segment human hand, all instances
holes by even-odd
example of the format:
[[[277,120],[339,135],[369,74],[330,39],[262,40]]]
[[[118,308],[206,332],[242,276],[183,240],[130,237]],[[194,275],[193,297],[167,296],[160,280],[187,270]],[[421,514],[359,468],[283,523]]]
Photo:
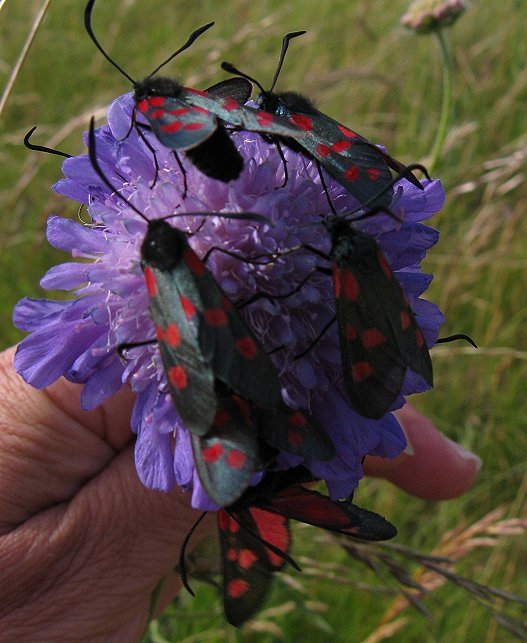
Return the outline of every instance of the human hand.
[[[165,578],[158,607],[163,607],[180,588],[174,569],[183,539],[200,513],[190,508],[188,498],[177,489],[168,494],[150,490],[142,486],[135,472],[130,422],[133,394],[125,389],[98,409],[87,413],[79,408],[80,386],[61,380],[42,392],[25,384],[12,368],[13,348],[0,355],[0,398],[3,402],[0,423],[0,552],[2,584],[0,588],[0,624],[6,640],[137,641],[147,623],[153,589]],[[367,457],[364,469],[372,475],[385,477],[416,496],[438,499],[462,494],[473,482],[477,471],[477,459],[461,457],[449,441],[442,437],[425,417],[407,405],[397,413],[414,448],[414,455],[403,454],[393,461]],[[202,525],[202,533],[211,527]]]
[[[42,392],[29,386],[15,373],[12,364],[14,349],[0,354],[0,399],[2,403],[0,422],[0,575],[0,639],[7,641],[137,641],[148,621],[152,591],[165,578],[159,606],[166,604],[180,587],[174,569],[183,540],[200,512],[190,508],[190,499],[177,489],[168,494],[147,489],[139,481],[134,466],[130,416],[133,400],[132,392],[123,390],[98,409],[86,413],[79,406],[80,386],[61,380]]]
[[[407,438],[408,448],[394,460],[371,456],[365,459],[364,470],[367,475],[385,478],[410,494],[423,499],[438,500],[452,499],[465,493],[474,483],[483,462],[478,456],[441,434],[429,419],[409,404],[394,412]]]

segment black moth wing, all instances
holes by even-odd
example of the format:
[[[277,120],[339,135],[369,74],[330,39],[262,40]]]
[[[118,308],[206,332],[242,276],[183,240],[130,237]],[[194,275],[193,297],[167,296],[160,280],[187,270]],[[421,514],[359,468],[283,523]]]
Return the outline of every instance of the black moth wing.
[[[237,102],[242,105],[248,101],[252,93],[252,83],[244,78],[237,77],[224,80],[206,89],[205,92],[217,98],[229,98]]]
[[[325,431],[312,416],[301,410],[292,410],[282,402],[274,408],[258,410],[258,420],[259,432],[262,438],[271,445],[282,451],[303,457],[308,460],[328,461],[335,456],[335,447]]]
[[[375,541],[381,541],[391,539],[397,535],[397,528],[385,518],[374,512],[358,506],[349,501],[342,500],[337,502],[342,510],[346,512],[355,526],[351,528],[342,533],[364,540]]]
[[[325,529],[360,539],[373,540],[386,540],[396,535],[397,531],[393,525],[377,514],[368,510],[360,508],[349,501],[334,501],[329,497],[311,489],[306,488],[300,485],[293,485],[277,492],[260,503],[261,508],[267,511],[277,513],[291,519]]]
[[[270,93],[265,92],[260,95],[259,101],[262,107],[289,119],[306,133],[298,142],[284,140],[296,151],[303,151],[314,157],[326,170],[362,204],[367,202],[372,207],[388,208],[393,198],[392,176],[389,166],[422,190],[422,186],[416,177],[401,163],[359,134],[316,109],[309,99],[295,92]]]
[[[219,510],[218,515],[218,525],[223,566],[223,593],[224,609],[227,620],[233,625],[240,626],[258,610],[270,586],[273,573],[282,569],[286,561],[264,545],[262,540],[287,554],[290,547],[290,534],[287,518],[255,507],[233,510]]]
[[[209,432],[203,436],[191,435],[194,460],[202,485],[210,498],[220,506],[232,505],[248,487],[253,474],[260,464],[258,436],[256,428],[250,417],[244,416],[231,395],[221,395],[218,399],[217,411]]]
[[[269,113],[264,110],[242,105],[229,95],[222,97],[191,88],[182,88],[181,99],[189,105],[202,109],[234,127],[245,130],[264,134],[288,137],[296,139],[305,137],[305,132],[293,123],[278,115]]]
[[[217,378],[242,397],[260,407],[269,408],[282,403],[281,388],[277,372],[270,358],[231,302],[224,294],[204,264],[200,262],[202,269],[196,283],[200,296],[199,345],[204,358],[210,363]]]
[[[424,337],[401,287],[377,243],[372,237],[353,228],[349,222],[337,223],[338,231],[332,233],[332,252],[336,309],[344,376],[349,399],[353,407],[364,417],[379,418],[386,413],[401,392],[407,368],[418,374],[431,386],[432,382],[432,365]]]
[[[142,265],[150,300],[150,310],[171,395],[178,412],[189,431],[197,435],[203,435],[208,432],[216,412],[215,378],[211,368],[201,351],[198,338],[198,321],[194,312],[200,296],[194,277],[184,257],[190,249],[184,234],[163,221],[154,221],[149,223],[149,228],[142,245]]]

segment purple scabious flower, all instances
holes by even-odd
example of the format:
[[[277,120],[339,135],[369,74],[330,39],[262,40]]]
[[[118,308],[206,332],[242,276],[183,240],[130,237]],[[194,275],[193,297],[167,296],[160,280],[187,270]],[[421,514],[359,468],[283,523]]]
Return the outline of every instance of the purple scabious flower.
[[[53,189],[85,205],[92,219],[90,225],[50,215],[46,234],[50,244],[80,259],[51,268],[40,282],[44,289],[72,291],[70,300],[24,299],[14,309],[14,324],[31,334],[20,343],[15,360],[16,369],[33,387],[44,388],[61,376],[84,385],[81,400],[83,409],[93,409],[128,383],[137,394],[131,426],[137,434],[135,457],[138,474],[146,486],[167,491],[176,484],[192,491],[192,505],[206,510],[214,507],[202,489],[195,470],[189,436],[171,400],[156,343],[131,349],[124,363],[115,350],[122,343],[143,342],[155,337],[141,265],[140,249],[147,225],[132,208],[110,191],[93,170],[87,154],[64,161],[64,177]],[[206,263],[227,296],[236,303],[262,291],[274,296],[291,292],[322,259],[301,246],[308,244],[328,253],[330,240],[320,218],[331,213],[315,164],[302,155],[286,149],[289,179],[283,187],[284,168],[276,147],[250,131],[231,134],[246,164],[238,180],[226,184],[206,177],[185,161],[189,196],[182,198],[183,178],[171,151],[147,133],[159,165],[157,177],[152,154],[134,130],[129,131],[133,102],[130,94],[118,98],[109,109],[108,124],[96,130],[97,154],[103,172],[121,194],[150,220],[177,213],[169,222],[189,233],[189,243],[200,257],[213,247],[225,249],[247,260],[215,250]],[[272,357],[280,376],[284,400],[290,407],[309,409],[330,434],[338,454],[329,462],[305,462],[315,475],[325,480],[333,499],[351,494],[362,475],[361,459],[368,453],[393,459],[405,448],[405,439],[391,412],[379,420],[363,418],[350,407],[342,385],[339,342],[335,323],[298,361],[293,358],[311,345],[335,313],[332,278],[317,271],[297,292],[283,299],[258,299],[241,310],[249,324]],[[376,237],[407,295],[429,346],[434,344],[443,316],[436,306],[419,297],[433,278],[421,272],[419,264],[439,234],[420,222],[440,210],[445,198],[439,181],[423,181],[423,192],[404,179],[397,182],[392,207],[402,221],[381,213],[356,222],[356,226]],[[327,174],[328,191],[338,212],[355,212],[358,202]],[[186,212],[254,212],[268,217],[269,223],[209,216],[185,217]],[[402,394],[424,391],[428,387],[416,374],[408,373]],[[297,466],[300,458],[281,453],[278,467]],[[261,256],[276,256],[275,260],[261,262]],[[394,407],[404,404],[402,396]]]

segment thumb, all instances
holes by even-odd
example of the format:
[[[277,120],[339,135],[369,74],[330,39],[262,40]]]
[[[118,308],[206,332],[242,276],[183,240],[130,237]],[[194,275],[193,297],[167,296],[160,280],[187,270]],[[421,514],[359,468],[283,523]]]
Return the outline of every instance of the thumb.
[[[408,442],[408,447],[402,454],[393,460],[372,456],[366,458],[364,466],[365,474],[385,478],[410,494],[423,499],[438,500],[452,499],[465,493],[474,483],[483,462],[478,456],[441,434],[430,420],[409,404],[394,413],[402,427]]]

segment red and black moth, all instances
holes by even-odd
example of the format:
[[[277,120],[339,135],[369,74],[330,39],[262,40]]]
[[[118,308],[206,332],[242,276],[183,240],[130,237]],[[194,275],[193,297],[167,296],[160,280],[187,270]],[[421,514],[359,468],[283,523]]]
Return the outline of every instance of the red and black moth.
[[[418,374],[431,386],[433,381],[432,364],[423,333],[417,322],[408,300],[382,251],[374,238],[354,227],[350,221],[340,216],[328,217],[324,222],[331,239],[330,260],[332,264],[332,271],[343,373],[347,393],[353,408],[365,417],[380,418],[388,411],[401,392],[408,368]]]
[[[141,263],[150,300],[150,311],[170,393],[180,417],[191,434],[198,469],[203,485],[213,500],[222,506],[233,502],[250,482],[251,475],[260,466],[258,440],[263,439],[274,447],[310,459],[327,460],[334,456],[334,447],[322,428],[301,411],[292,411],[283,402],[278,374],[271,360],[230,300],[226,297],[205,265],[189,245],[187,235],[162,219],[150,220],[130,202],[121,197],[147,224],[147,231],[141,247]],[[92,165],[103,182],[119,197],[118,192],[103,173],[96,158],[94,123],[91,119],[89,135],[89,154]],[[183,213],[187,216],[221,216],[229,218],[244,218],[262,223],[268,220],[263,216],[247,212],[243,213]]]
[[[217,406],[216,413],[209,431],[203,436],[191,435],[195,463],[202,485],[211,499],[221,507],[235,503],[249,485],[254,472],[273,464],[277,452],[284,451],[309,460],[327,460],[335,455],[334,448],[322,429],[313,418],[300,410],[292,410],[282,402],[275,408],[266,409],[256,407],[216,380]]]
[[[319,492],[304,487],[303,483],[314,481],[313,477],[302,466],[288,471],[268,473],[259,485],[251,488],[234,504],[217,512],[217,518],[223,578],[223,601],[226,618],[233,625],[240,626],[259,609],[271,584],[273,574],[281,570],[287,562],[299,569],[290,555],[291,539],[289,523],[291,519],[359,539],[375,541],[386,540],[396,536],[397,530],[393,525],[377,514],[354,505],[350,500],[334,501]],[[192,592],[186,580],[184,564],[184,548],[190,533],[181,551],[179,569],[184,585]]]
[[[305,133],[303,137],[295,139],[272,134],[289,147],[314,159],[363,205],[388,208],[393,198],[393,180],[390,168],[413,183],[417,187],[422,189],[422,185],[410,169],[359,134],[316,109],[310,99],[296,92],[273,92],[284,61],[289,42],[292,38],[302,35],[306,31],[297,31],[284,35],[279,62],[269,90],[265,90],[257,80],[241,72],[230,63],[222,62],[222,68],[255,83],[261,91],[257,101],[261,108],[292,123]]]
[[[226,123],[233,128],[293,138],[304,137],[304,132],[286,119],[264,111],[244,106],[252,91],[251,83],[245,79],[231,79],[215,85],[204,91],[184,87],[177,80],[154,76],[162,67],[187,48],[204,32],[212,26],[213,22],[207,24],[194,31],[183,45],[144,79],[138,82],[108,56],[94,34],[91,24],[91,16],[95,0],[88,0],[85,11],[85,27],[91,39],[105,58],[133,84],[136,111],[143,115],[152,131],[162,144],[176,151],[184,151],[188,159],[202,172],[212,178],[227,182],[237,178],[243,169],[243,160],[222,123]]]

